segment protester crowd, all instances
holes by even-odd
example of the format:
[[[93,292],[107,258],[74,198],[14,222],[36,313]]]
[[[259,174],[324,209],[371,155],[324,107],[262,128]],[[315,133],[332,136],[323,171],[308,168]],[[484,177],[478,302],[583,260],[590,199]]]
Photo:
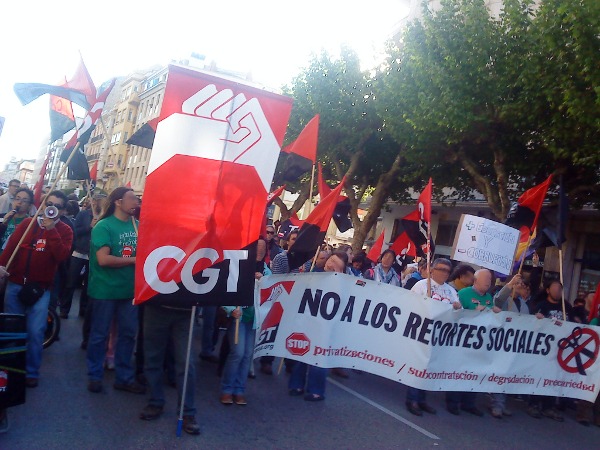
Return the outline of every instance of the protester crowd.
[[[192,435],[200,434],[194,397],[196,353],[192,351],[187,373],[188,337],[194,322],[190,320],[191,308],[155,304],[133,305],[138,223],[140,201],[131,188],[119,187],[108,196],[94,195],[81,201],[60,191],[47,192],[41,213],[28,229],[36,210],[32,191],[11,179],[7,193],[0,198],[0,275],[4,279],[2,296],[4,313],[25,314],[27,326],[26,387],[32,389],[40,385],[43,341],[49,308],[60,311],[62,320],[70,317],[75,289],[81,289],[78,316],[83,318],[81,347],[86,351],[88,390],[91,394],[103,393],[105,370],[114,370],[114,389],[137,395],[149,394],[148,402],[139,415],[140,419],[150,421],[159,418],[165,409],[164,380],[176,388],[183,405],[183,430]],[[407,265],[390,249],[383,251],[378,261],[370,261],[364,252],[355,255],[348,244],[335,248],[324,244],[311,259],[298,268],[290,267],[288,254],[298,236],[297,229],[280,236],[276,224],[266,226],[264,235],[258,239],[255,274],[257,280],[267,275],[306,272],[338,272],[406,289],[459,309],[507,311],[586,324],[594,293],[570,303],[563,300],[562,283],[551,279],[540,289],[541,270],[537,256],[533,257],[533,268],[527,276],[518,274],[501,283],[491,271],[460,264],[456,266],[448,259],[436,258],[429,265],[425,259]],[[257,323],[254,308],[231,305],[223,307],[203,307],[200,360],[215,364],[221,377],[219,400],[222,405],[247,405],[246,381],[254,376],[253,353]],[[532,396],[516,398],[529,402],[527,412],[533,417],[564,421],[562,411],[570,407],[576,408],[576,421],[600,426],[600,403]],[[326,399],[326,379],[330,370],[286,359],[285,370],[289,375],[288,395],[302,397],[310,403]],[[447,392],[445,408],[454,416],[463,412],[483,417],[478,394],[470,392]],[[428,403],[425,390],[408,387],[406,399],[407,410],[414,415],[436,414],[436,408]],[[491,416],[498,419],[512,415],[505,394],[491,394],[488,405]],[[273,357],[262,357],[259,362],[261,376],[271,376],[276,370]],[[8,417],[6,409],[0,411],[0,431],[6,431]],[[340,368],[331,370],[332,374],[345,378],[353,375]],[[47,212],[49,207],[57,209],[56,217]],[[563,317],[563,302],[567,317]]]

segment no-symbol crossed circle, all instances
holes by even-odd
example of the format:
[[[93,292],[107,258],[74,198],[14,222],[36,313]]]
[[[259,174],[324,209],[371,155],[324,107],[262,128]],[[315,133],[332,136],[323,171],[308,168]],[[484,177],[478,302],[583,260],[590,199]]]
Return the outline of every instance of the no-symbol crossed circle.
[[[570,336],[559,340],[558,345],[559,348],[557,357],[559,365],[566,371],[570,373],[579,373],[582,375],[586,375],[585,369],[593,365],[597,358],[600,350],[600,338],[592,329],[576,327]],[[572,352],[567,352],[567,349],[572,349]],[[574,359],[576,364],[571,364]],[[589,348],[592,343],[593,347]]]

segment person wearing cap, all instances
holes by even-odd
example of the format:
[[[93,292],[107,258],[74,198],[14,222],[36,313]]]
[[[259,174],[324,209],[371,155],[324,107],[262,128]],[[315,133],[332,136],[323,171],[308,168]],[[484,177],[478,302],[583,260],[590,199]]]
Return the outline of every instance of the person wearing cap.
[[[418,262],[418,270],[412,273],[410,277],[406,281],[403,287],[408,290],[411,290],[412,288],[417,282],[427,278],[428,276],[427,264],[427,260],[424,258]]]

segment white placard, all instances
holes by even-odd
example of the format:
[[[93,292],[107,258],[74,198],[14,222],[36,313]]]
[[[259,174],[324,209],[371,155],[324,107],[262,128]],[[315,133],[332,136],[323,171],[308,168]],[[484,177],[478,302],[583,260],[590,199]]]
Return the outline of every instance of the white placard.
[[[453,248],[452,259],[459,261],[475,264],[506,275],[510,274],[514,260],[520,234],[518,230],[497,222],[484,218],[471,215],[462,215],[457,232]]]

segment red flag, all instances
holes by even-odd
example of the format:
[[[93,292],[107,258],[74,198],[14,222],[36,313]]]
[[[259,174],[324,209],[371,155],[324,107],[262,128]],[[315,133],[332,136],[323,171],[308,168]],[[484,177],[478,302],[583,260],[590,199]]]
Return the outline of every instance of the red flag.
[[[93,165],[90,171],[90,179],[93,181],[97,181],[98,163],[98,161],[96,161]]]
[[[421,193],[419,197],[416,210],[402,218],[402,223],[409,238],[416,245],[416,251],[419,256],[426,257],[427,253],[434,253],[434,243],[430,242],[430,250],[427,246],[429,232],[431,224],[431,207],[432,185],[432,179],[430,178],[428,183]]]
[[[82,58],[80,56],[80,61],[76,71],[72,78],[68,80],[65,86],[78,91],[84,93],[89,104],[93,106],[96,100],[97,92],[96,88],[86,67]]]
[[[66,133],[75,127],[75,120],[71,102],[67,99],[54,95],[50,95],[50,115],[51,137],[51,143],[62,137]],[[63,86],[68,86],[65,78]]]
[[[325,182],[322,175],[322,166],[320,162],[318,165],[318,187],[320,198],[323,199],[328,196],[331,191],[331,189]]]
[[[600,284],[599,282],[596,288],[595,294],[589,314],[588,321],[588,322],[597,317],[599,317],[599,312],[598,310],[600,306]]]
[[[293,153],[309,160],[314,164],[316,163],[316,157],[318,137],[318,130],[320,117],[318,113],[312,118],[304,128],[295,141],[285,147],[282,151],[286,153]]]
[[[146,123],[141,126],[126,142],[127,144],[140,146],[151,149],[153,145],[156,133],[156,129],[159,121],[158,117],[150,120]]]
[[[46,155],[44,162],[40,170],[38,179],[35,184],[33,189],[34,193],[34,204],[37,208],[41,204],[42,194],[44,187],[44,182],[45,176],[47,172],[47,167],[49,160],[49,151]]]
[[[341,183],[324,199],[320,202],[305,220],[300,230],[297,238],[293,246],[288,252],[288,260],[290,269],[297,268],[313,257],[317,249],[323,241],[332,218],[341,191],[345,181],[345,176]]]
[[[546,195],[547,191],[552,179],[552,174],[544,182],[527,190],[520,196],[516,203],[510,210],[505,224],[518,229],[526,226],[530,235],[536,227],[542,205]]]
[[[415,244],[411,241],[407,233],[403,232],[394,242],[390,247],[398,256],[409,256],[416,257],[417,255]]]
[[[281,196],[285,189],[286,185],[285,184],[280,187],[274,191],[270,193],[267,197],[267,205],[271,205],[275,199],[277,197]]]
[[[135,304],[150,301],[155,304],[182,305],[249,305],[253,304],[256,261],[256,244],[262,229],[268,195],[292,105],[292,99],[234,81],[184,67],[170,66],[146,180],[136,253]],[[185,210],[186,214],[165,214],[165,204],[174,211]],[[189,179],[202,180],[189,189]],[[173,192],[185,192],[185,196],[173,196]]]
[[[316,162],[316,156],[318,136],[319,116],[318,113],[305,127],[296,140],[284,148],[282,152],[288,154],[283,166],[282,177],[283,180],[294,181],[298,179],[302,174],[307,172]]]
[[[385,229],[384,229],[372,247],[367,255],[368,259],[374,262],[378,261],[380,254],[381,256],[384,241]]]

